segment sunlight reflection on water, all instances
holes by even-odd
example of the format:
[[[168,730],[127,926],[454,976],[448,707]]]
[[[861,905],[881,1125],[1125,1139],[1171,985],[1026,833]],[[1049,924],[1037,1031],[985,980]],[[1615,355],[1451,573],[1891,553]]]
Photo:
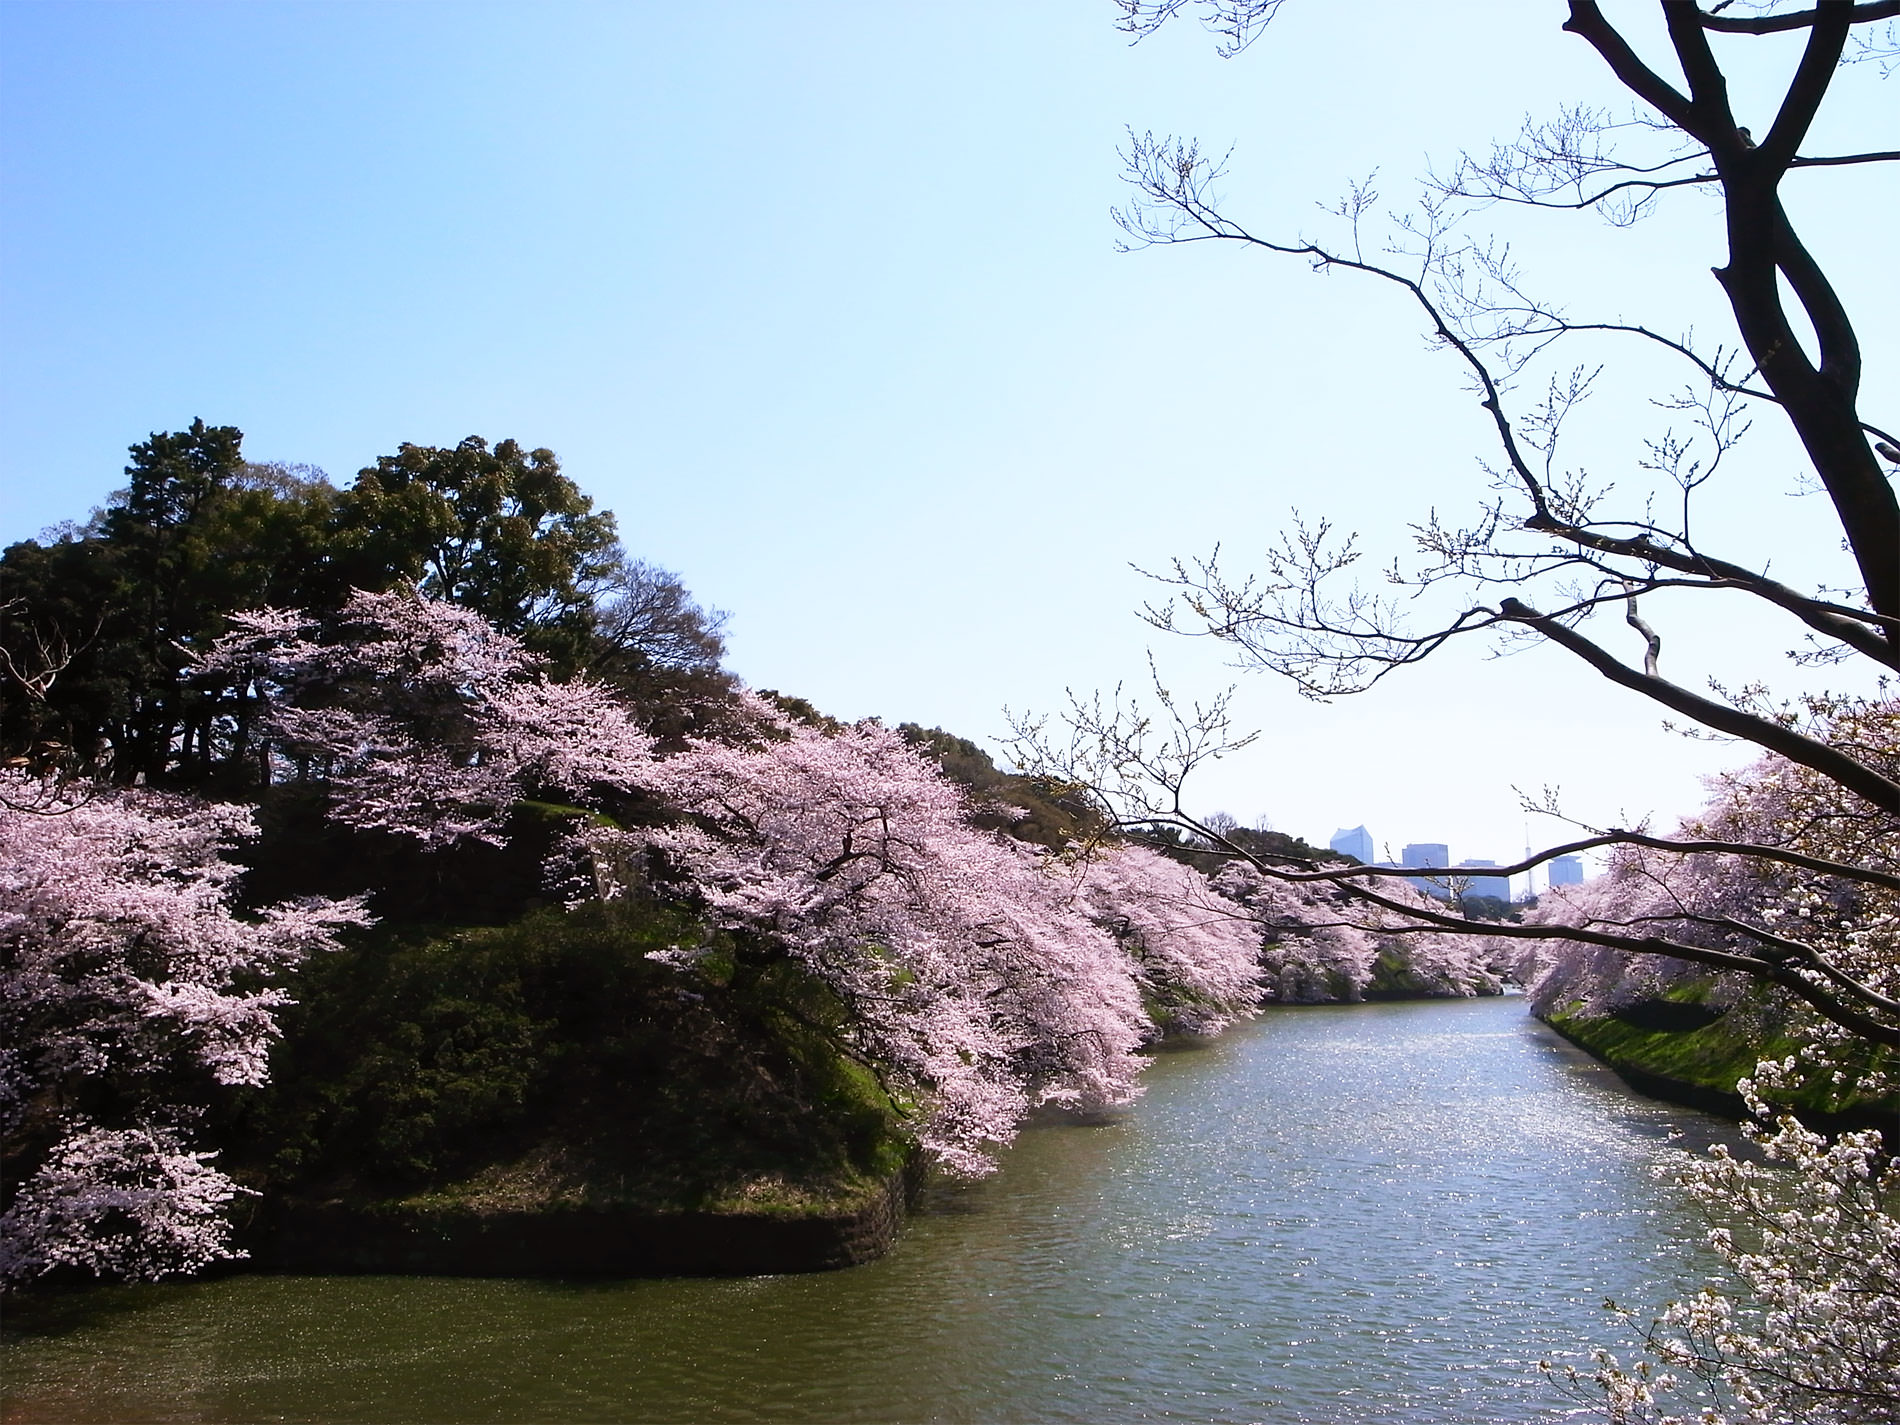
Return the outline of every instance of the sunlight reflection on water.
[[[1616,1338],[1603,1299],[1653,1304],[1698,1282],[1709,1268],[1697,1221],[1650,1177],[1678,1131],[1695,1147],[1726,1131],[1717,1121],[1628,1095],[1609,1074],[1530,1022],[1518,999],[1276,1010],[1201,1050],[1159,1056],[1135,1108],[1092,1124],[1045,1123],[1027,1131],[996,1179],[930,1191],[897,1251],[874,1266],[824,1276],[589,1284],[436,1279],[260,1277],[102,1293],[85,1320],[11,1337],[6,1352],[6,1420],[345,1421],[1524,1421],[1562,1418],[1572,1406],[1537,1377],[1537,1359]]]

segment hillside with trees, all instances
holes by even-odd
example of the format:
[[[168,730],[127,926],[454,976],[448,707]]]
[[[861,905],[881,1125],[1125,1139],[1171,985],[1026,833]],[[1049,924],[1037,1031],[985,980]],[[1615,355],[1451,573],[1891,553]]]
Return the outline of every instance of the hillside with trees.
[[[876,1209],[903,1172],[982,1176],[1033,1112],[1111,1110],[1137,1095],[1145,1051],[1166,1034],[1212,1035],[1265,1002],[1496,992],[1500,981],[1470,942],[1384,942],[1340,927],[1323,898],[1288,898],[1182,843],[1155,851],[1118,836],[1068,787],[1000,769],[974,744],[939,729],[835,721],[792,694],[750,692],[722,667],[724,615],[701,608],[676,575],[630,555],[549,452],[471,438],[450,450],[405,446],[338,490],[313,470],[247,465],[236,429],[197,424],[134,445],[125,488],[91,519],[5,551],[4,883],[0,883],[7,1279],[185,1274],[253,1247],[266,1262],[435,1269],[573,1269],[559,1225],[604,1212],[622,1221],[848,1219]],[[502,1220],[548,1236],[547,1257],[493,1255]],[[453,1246],[416,1257],[417,1233]]]

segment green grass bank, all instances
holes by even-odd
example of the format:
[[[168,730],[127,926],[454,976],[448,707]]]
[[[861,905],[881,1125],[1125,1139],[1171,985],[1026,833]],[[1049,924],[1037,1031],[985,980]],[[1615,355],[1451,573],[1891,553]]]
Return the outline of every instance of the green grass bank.
[[[1732,1118],[1748,1116],[1736,1086],[1763,1059],[1781,1059],[1796,1051],[1784,1007],[1755,991],[1729,1003],[1711,1002],[1715,980],[1695,978],[1676,981],[1660,996],[1638,1000],[1608,1013],[1587,1013],[1573,1000],[1538,1006],[1537,1016],[1571,1042],[1611,1067],[1638,1092]],[[1869,1045],[1858,1063],[1835,1082],[1832,1076],[1809,1075],[1785,1100],[1811,1126],[1832,1130],[1877,1126],[1892,1139],[1900,1138],[1900,1094],[1874,1095],[1859,1087],[1864,1076],[1879,1068],[1893,1069],[1892,1056]]]

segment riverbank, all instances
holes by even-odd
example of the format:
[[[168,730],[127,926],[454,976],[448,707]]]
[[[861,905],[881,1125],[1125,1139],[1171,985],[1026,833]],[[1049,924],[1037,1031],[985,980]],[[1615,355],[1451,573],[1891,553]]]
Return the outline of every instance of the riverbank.
[[[307,1273],[586,1278],[770,1275],[824,1271],[862,1265],[887,1253],[898,1239],[916,1178],[901,1169],[884,1179],[817,1199],[797,1198],[710,1211],[653,1211],[624,1205],[573,1203],[509,1208],[465,1204],[398,1203],[371,1207],[343,1202],[274,1201],[263,1208],[239,1239],[253,1269]]]
[[[1764,1058],[1782,1058],[1794,1049],[1772,1016],[1749,1012],[1750,1006],[1716,1007],[1680,989],[1675,997],[1639,1000],[1607,1014],[1589,1015],[1550,1005],[1535,1008],[1536,1017],[1572,1044],[1613,1070],[1638,1093],[1738,1121],[1751,1116],[1736,1086]],[[1810,1126],[1829,1133],[1876,1127],[1892,1140],[1900,1137],[1900,1094],[1870,1095],[1842,1086],[1809,1080],[1787,1096],[1788,1105]]]
[[[235,1096],[214,1137],[228,1146],[223,1162],[255,1196],[239,1202],[236,1242],[254,1267],[279,1271],[573,1277],[757,1274],[827,1270],[872,1261],[894,1244],[923,1164],[915,1137],[918,1105],[895,1102],[872,1070],[847,1051],[846,1006],[793,960],[747,963],[714,938],[685,974],[667,958],[709,936],[686,912],[658,905],[618,903],[566,911],[539,910],[502,927],[385,926],[303,969],[266,1088]],[[1413,975],[1393,951],[1376,957],[1377,982],[1351,985],[1351,998],[1408,998],[1501,991],[1496,976]],[[1165,1004],[1151,1009],[1158,1024],[1173,1022]]]
[[[1533,1363],[1600,1342],[1621,1349],[1606,1296],[1641,1310],[1693,1290],[1711,1271],[1695,1210],[1650,1173],[1682,1129],[1692,1150],[1724,1126],[1626,1093],[1608,1073],[1527,1021],[1521,1000],[1492,998],[1294,1009],[1266,1014],[1194,1049],[1157,1055],[1134,1106],[1087,1122],[1050,1120],[1029,1125],[990,1180],[927,1186],[894,1251],[860,1270],[763,1277],[606,1280],[240,1273],[205,1282],[93,1289],[78,1299],[8,1315],[4,1362],[6,1419],[19,1425],[97,1425],[128,1420],[339,1422],[650,1421],[747,1422],[1033,1421],[1053,1425],[1139,1420],[1526,1425],[1554,1420],[1571,1404],[1540,1378]]]
[[[818,1271],[859,1264],[887,1252],[899,1230],[917,1161],[903,1112],[869,1070],[843,1052],[830,1028],[840,1010],[793,964],[752,971],[716,966],[689,981],[651,953],[684,943],[697,927],[672,911],[596,909],[581,913],[540,913],[503,927],[393,929],[308,967],[267,1087],[237,1100],[219,1133],[232,1173],[257,1195],[238,1204],[236,1243],[257,1269],[308,1272],[594,1277]]]

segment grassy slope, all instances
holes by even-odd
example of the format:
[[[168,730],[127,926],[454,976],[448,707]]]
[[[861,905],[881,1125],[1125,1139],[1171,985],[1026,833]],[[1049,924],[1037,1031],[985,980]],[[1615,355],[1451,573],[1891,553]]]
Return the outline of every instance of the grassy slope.
[[[1796,1048],[1775,1010],[1749,998],[1724,1012],[1703,1006],[1713,982],[1701,979],[1678,982],[1658,999],[1639,1002],[1609,1015],[1581,1015],[1573,1005],[1552,1005],[1541,1016],[1567,1038],[1627,1076],[1643,1091],[1738,1115],[1743,1111],[1735,1085],[1763,1059],[1785,1057]],[[1844,1084],[1810,1079],[1792,1098],[1791,1107],[1815,1118],[1877,1119],[1900,1114],[1900,1096],[1879,1098],[1857,1091],[1851,1073]],[[1872,1051],[1862,1068],[1874,1068],[1881,1051]]]

